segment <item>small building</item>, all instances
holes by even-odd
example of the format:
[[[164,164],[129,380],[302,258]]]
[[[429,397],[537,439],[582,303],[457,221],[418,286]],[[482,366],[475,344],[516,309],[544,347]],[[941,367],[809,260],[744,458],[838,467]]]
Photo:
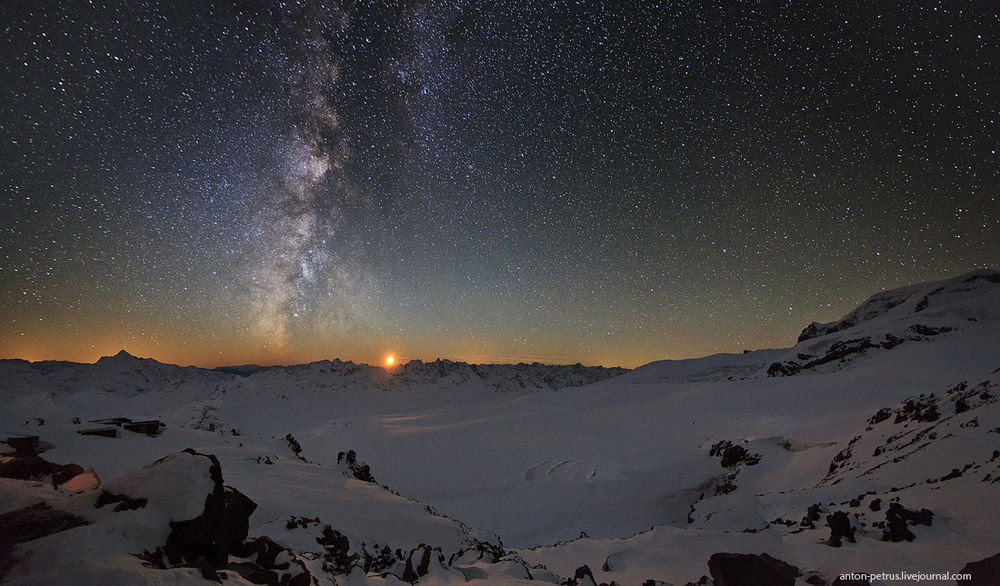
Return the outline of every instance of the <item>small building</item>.
[[[81,435],[88,436],[95,436],[115,438],[119,437],[119,431],[118,427],[112,427],[106,427],[81,430],[77,432]]]
[[[152,437],[158,435],[163,426],[159,420],[148,420],[146,421],[137,421],[124,423],[123,428],[129,431],[137,433],[141,433]]]
[[[121,427],[125,424],[133,422],[130,418],[120,417],[110,418],[94,420],[91,420],[88,422],[103,425],[113,425]]]

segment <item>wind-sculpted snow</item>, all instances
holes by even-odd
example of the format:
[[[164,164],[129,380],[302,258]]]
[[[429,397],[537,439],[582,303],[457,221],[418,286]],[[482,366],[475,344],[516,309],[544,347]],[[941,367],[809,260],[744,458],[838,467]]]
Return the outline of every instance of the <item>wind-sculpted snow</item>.
[[[204,583],[210,569],[237,583],[259,567],[288,582],[307,574],[319,584],[563,583],[574,584],[712,583],[757,567],[763,580],[829,585],[846,573],[910,572],[928,575],[969,570],[990,577],[1000,540],[1000,272],[982,271],[947,281],[911,286],[874,297],[836,324],[787,348],[653,363],[631,371],[543,365],[473,365],[443,361],[413,362],[388,369],[338,361],[283,367],[182,368],[122,354],[91,364],[0,362],[0,429],[12,439],[8,451],[35,449],[59,467],[20,468],[20,478],[0,479],[0,513],[24,526],[32,519],[50,519],[59,532],[8,542],[7,581],[107,583],[118,575],[137,583]],[[217,457],[227,483],[257,505],[249,519],[246,546],[260,550],[206,567],[167,563],[154,551],[170,527],[132,527],[128,519],[149,519],[169,491],[139,489],[143,466],[188,448]],[[103,480],[121,494],[106,508],[83,507]],[[151,436],[121,422],[124,418],[160,421]],[[99,424],[113,427],[108,437],[80,434]],[[177,501],[168,505],[188,518],[196,508]],[[91,469],[68,481],[52,471]],[[54,512],[31,508],[43,500]]]

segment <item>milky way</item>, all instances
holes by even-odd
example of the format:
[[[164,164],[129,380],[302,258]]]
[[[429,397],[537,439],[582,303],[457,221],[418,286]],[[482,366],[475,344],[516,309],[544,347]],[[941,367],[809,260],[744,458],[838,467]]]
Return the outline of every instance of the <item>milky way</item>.
[[[90,359],[120,350],[180,363],[295,362],[337,357],[374,362],[391,351],[404,358],[637,365],[647,361],[791,344],[805,324],[835,319],[878,290],[997,265],[1000,228],[997,113],[1000,19],[991,3],[665,2],[626,7],[600,2],[401,2],[397,3],[247,2],[231,6],[49,1],[0,4],[0,190],[0,357]]]
[[[336,107],[331,98],[339,78],[339,64],[327,37],[343,32],[340,11],[310,14],[284,7],[280,19],[282,40],[294,51],[289,55],[279,54],[280,72],[286,76],[281,86],[288,101],[287,135],[275,145],[279,176],[262,208],[262,246],[247,255],[250,263],[252,312],[250,325],[257,328],[262,346],[284,352],[292,342],[291,335],[305,323],[310,329],[321,326],[312,316],[318,313],[323,322],[334,320],[333,326],[340,326],[352,316],[353,292],[357,269],[351,259],[332,247],[342,220],[341,206],[350,205],[349,188],[340,176],[351,155],[339,127]]]

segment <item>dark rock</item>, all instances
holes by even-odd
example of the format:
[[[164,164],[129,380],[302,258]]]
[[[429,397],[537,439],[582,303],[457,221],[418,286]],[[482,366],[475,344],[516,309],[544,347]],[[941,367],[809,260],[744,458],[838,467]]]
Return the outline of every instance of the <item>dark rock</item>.
[[[60,466],[52,472],[51,478],[53,485],[60,485],[64,483],[85,471],[83,467],[73,463]]]
[[[231,562],[225,568],[236,572],[244,579],[254,584],[260,584],[272,586],[280,586],[279,576],[277,572],[265,568],[254,562]]]
[[[118,503],[114,509],[114,513],[129,510],[136,510],[145,507],[148,503],[148,499],[141,497],[137,498],[133,498],[127,495],[119,494],[113,494],[105,490],[103,490],[95,502],[95,508],[101,508],[109,504]]]
[[[324,525],[321,536],[316,538],[317,543],[323,546],[326,551],[326,556],[327,561],[333,564],[333,569],[339,573],[346,573],[350,571],[350,567],[357,556],[349,556],[350,545],[349,538],[338,531],[333,529],[330,525]]]
[[[852,440],[851,444],[836,454],[832,460],[829,468],[828,473],[832,474],[845,465],[853,455],[853,451],[852,448],[854,444]]]
[[[290,449],[295,455],[298,458],[303,461],[306,461],[304,457],[301,454],[302,448],[299,442],[290,433],[285,435],[285,439]]]
[[[223,513],[220,539],[229,554],[241,557],[245,556],[245,541],[248,535],[250,517],[257,507],[256,503],[236,489],[229,486],[224,486],[223,503]]]
[[[286,529],[307,528],[312,524],[319,526],[321,522],[319,517],[309,518],[294,516],[290,516],[286,524]]]
[[[807,510],[807,515],[803,517],[802,521],[800,523],[801,527],[815,528],[814,523],[820,519],[820,504],[812,504]]]
[[[934,336],[942,333],[946,333],[952,331],[951,327],[944,326],[935,328],[922,324],[914,324],[908,329],[915,333],[922,336]]]
[[[869,505],[869,509],[874,512],[881,510],[881,499],[879,498],[875,498]]]
[[[766,584],[772,586],[794,586],[796,579],[802,573],[799,569],[781,560],[776,559],[765,553],[759,554],[715,553],[709,558],[708,565],[711,576],[716,586],[758,586]]]
[[[164,560],[164,554],[162,548],[158,548],[153,552],[151,552],[144,550],[142,554],[136,554],[136,557],[144,561],[144,566],[167,570],[167,566]]]
[[[921,396],[915,399],[907,399],[902,408],[898,410],[894,423],[900,423],[910,420],[918,422],[932,422],[938,420],[940,416],[934,394],[927,396]]]
[[[467,560],[475,559],[484,561],[488,563],[496,563],[507,554],[502,545],[489,542],[484,542],[474,538],[472,544],[463,550],[451,556],[447,562],[450,567],[456,559],[462,558],[464,564]]]
[[[404,581],[412,584],[427,573],[429,569],[432,554],[436,551],[440,554],[440,550],[426,545],[421,545],[411,551],[406,560],[403,574],[400,578]],[[419,561],[415,562],[416,557],[419,556]]]
[[[81,526],[90,524],[87,520],[66,511],[55,509],[42,501],[28,507],[0,514],[0,549],[6,548],[14,544],[26,542]]]
[[[745,464],[749,466],[757,465],[761,458],[761,454],[750,454],[743,446],[735,445],[731,442],[727,440],[723,440],[711,446],[710,451],[710,456],[715,457],[721,457],[721,466],[727,468],[732,468],[741,464]]]
[[[846,538],[849,542],[856,543],[855,531],[850,522],[849,516],[844,511],[837,511],[826,517],[827,523],[831,530],[831,534],[827,545],[834,547],[841,547],[842,543],[842,538]]]
[[[588,565],[584,565],[577,568],[572,579],[567,580],[562,584],[565,586],[596,586],[597,582],[591,570]]]
[[[739,472],[737,469],[728,473],[721,478],[716,485],[715,490],[716,495],[728,494],[734,492],[738,487],[735,481]],[[690,514],[689,516],[689,523],[690,521]]]
[[[358,462],[356,458],[356,453],[353,449],[346,452],[339,452],[337,462],[339,464],[345,461],[352,476],[357,479],[366,482],[377,483],[371,473],[370,466],[362,462]]]
[[[228,561],[225,547],[221,541],[224,504],[224,491],[221,465],[214,455],[199,453],[191,449],[185,449],[185,453],[206,458],[210,461],[209,472],[214,485],[213,490],[206,496],[203,512],[195,518],[181,521],[170,521],[171,531],[164,547],[164,551],[169,561],[176,565],[183,561],[191,562],[203,557],[219,567]]]
[[[881,409],[872,416],[868,421],[869,425],[874,425],[886,420],[890,418],[893,412],[890,408],[886,407]]]
[[[247,552],[246,557],[253,558],[261,567],[269,569],[284,569],[288,567],[287,564],[277,565],[276,558],[281,552],[287,549],[266,536],[261,536],[248,543],[246,547]]]
[[[35,435],[27,435],[23,436],[10,436],[3,442],[15,450],[15,455],[20,457],[37,456],[39,449],[39,436]]]
[[[932,523],[933,513],[927,509],[922,509],[918,512],[907,509],[898,503],[892,502],[886,512],[886,527],[884,531],[882,540],[895,542],[904,541],[914,541],[915,535],[909,530],[908,525],[925,525],[929,527]]]
[[[799,373],[802,369],[802,366],[794,362],[773,362],[768,368],[766,372],[767,376],[771,377],[788,376],[792,376]]]
[[[958,469],[954,469],[948,474],[942,477],[938,480],[945,481],[960,478],[963,474],[962,470]]]
[[[965,565],[959,573],[971,575],[971,580],[959,582],[964,586],[995,586],[1000,583],[1000,553],[976,562],[971,562]]]
[[[30,456],[14,456],[0,461],[0,478],[8,478],[20,480],[40,481],[50,476],[54,485],[59,485],[85,471],[82,467],[73,463],[62,465],[53,463],[35,455]]]
[[[0,462],[0,477],[21,480],[40,480],[52,472],[54,465],[40,457],[36,456],[29,456],[25,457],[14,457]]]
[[[958,398],[955,403],[955,414],[959,414],[969,410],[970,406],[969,405],[964,398]]]
[[[225,567],[238,573],[246,580],[255,584],[266,584],[278,586],[308,586],[313,583],[311,575],[303,563],[295,557],[294,553],[277,543],[267,536],[260,536],[247,544],[247,557],[255,560],[230,563]],[[277,558],[282,552],[287,552],[287,556],[291,561],[278,563]]]
[[[200,571],[203,579],[218,582],[222,581],[213,564],[204,558],[200,558],[189,565],[196,568]]]

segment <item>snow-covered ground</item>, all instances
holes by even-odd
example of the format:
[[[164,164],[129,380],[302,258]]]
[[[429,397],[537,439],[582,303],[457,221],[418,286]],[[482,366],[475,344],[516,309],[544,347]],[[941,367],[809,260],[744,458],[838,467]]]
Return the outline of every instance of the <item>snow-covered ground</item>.
[[[511,583],[571,580],[586,564],[597,583],[640,584],[650,579],[680,585],[710,575],[709,558],[719,552],[768,554],[800,569],[799,583],[833,582],[841,573],[958,573],[966,564],[1000,554],[1000,272],[984,271],[877,294],[839,322],[810,325],[793,348],[652,363],[632,371],[534,365],[485,366],[446,362],[401,364],[392,370],[335,361],[288,367],[206,370],[173,366],[121,354],[93,364],[0,362],[0,438],[37,435],[46,461],[92,468],[103,484],[77,493],[44,480],[0,479],[0,515],[42,502],[90,523],[24,542],[0,527],[0,572],[12,583],[201,583],[205,575],[193,567],[152,568],[136,555],[164,546],[172,522],[197,517],[209,483],[208,460],[181,450],[216,456],[225,482],[258,504],[249,521],[249,538],[269,536],[318,583]],[[349,554],[389,549],[393,563],[375,564],[369,572],[336,566],[331,549],[317,542],[327,525],[349,539]],[[109,426],[91,421],[116,417],[159,420],[166,426],[155,438],[115,427],[117,438],[83,435],[79,431]],[[148,499],[148,506],[119,512],[93,506],[101,491]],[[915,517],[903,526],[913,540],[882,540],[900,506]],[[833,548],[828,518],[839,511],[856,533]],[[405,573],[406,559],[416,566],[424,545],[435,548],[423,576]],[[223,570],[223,583],[249,583],[236,572]],[[368,463],[374,483],[359,478],[360,463]],[[802,524],[811,507],[816,513],[810,528]],[[882,577],[874,583],[919,583]],[[355,450],[357,467],[342,455]]]

